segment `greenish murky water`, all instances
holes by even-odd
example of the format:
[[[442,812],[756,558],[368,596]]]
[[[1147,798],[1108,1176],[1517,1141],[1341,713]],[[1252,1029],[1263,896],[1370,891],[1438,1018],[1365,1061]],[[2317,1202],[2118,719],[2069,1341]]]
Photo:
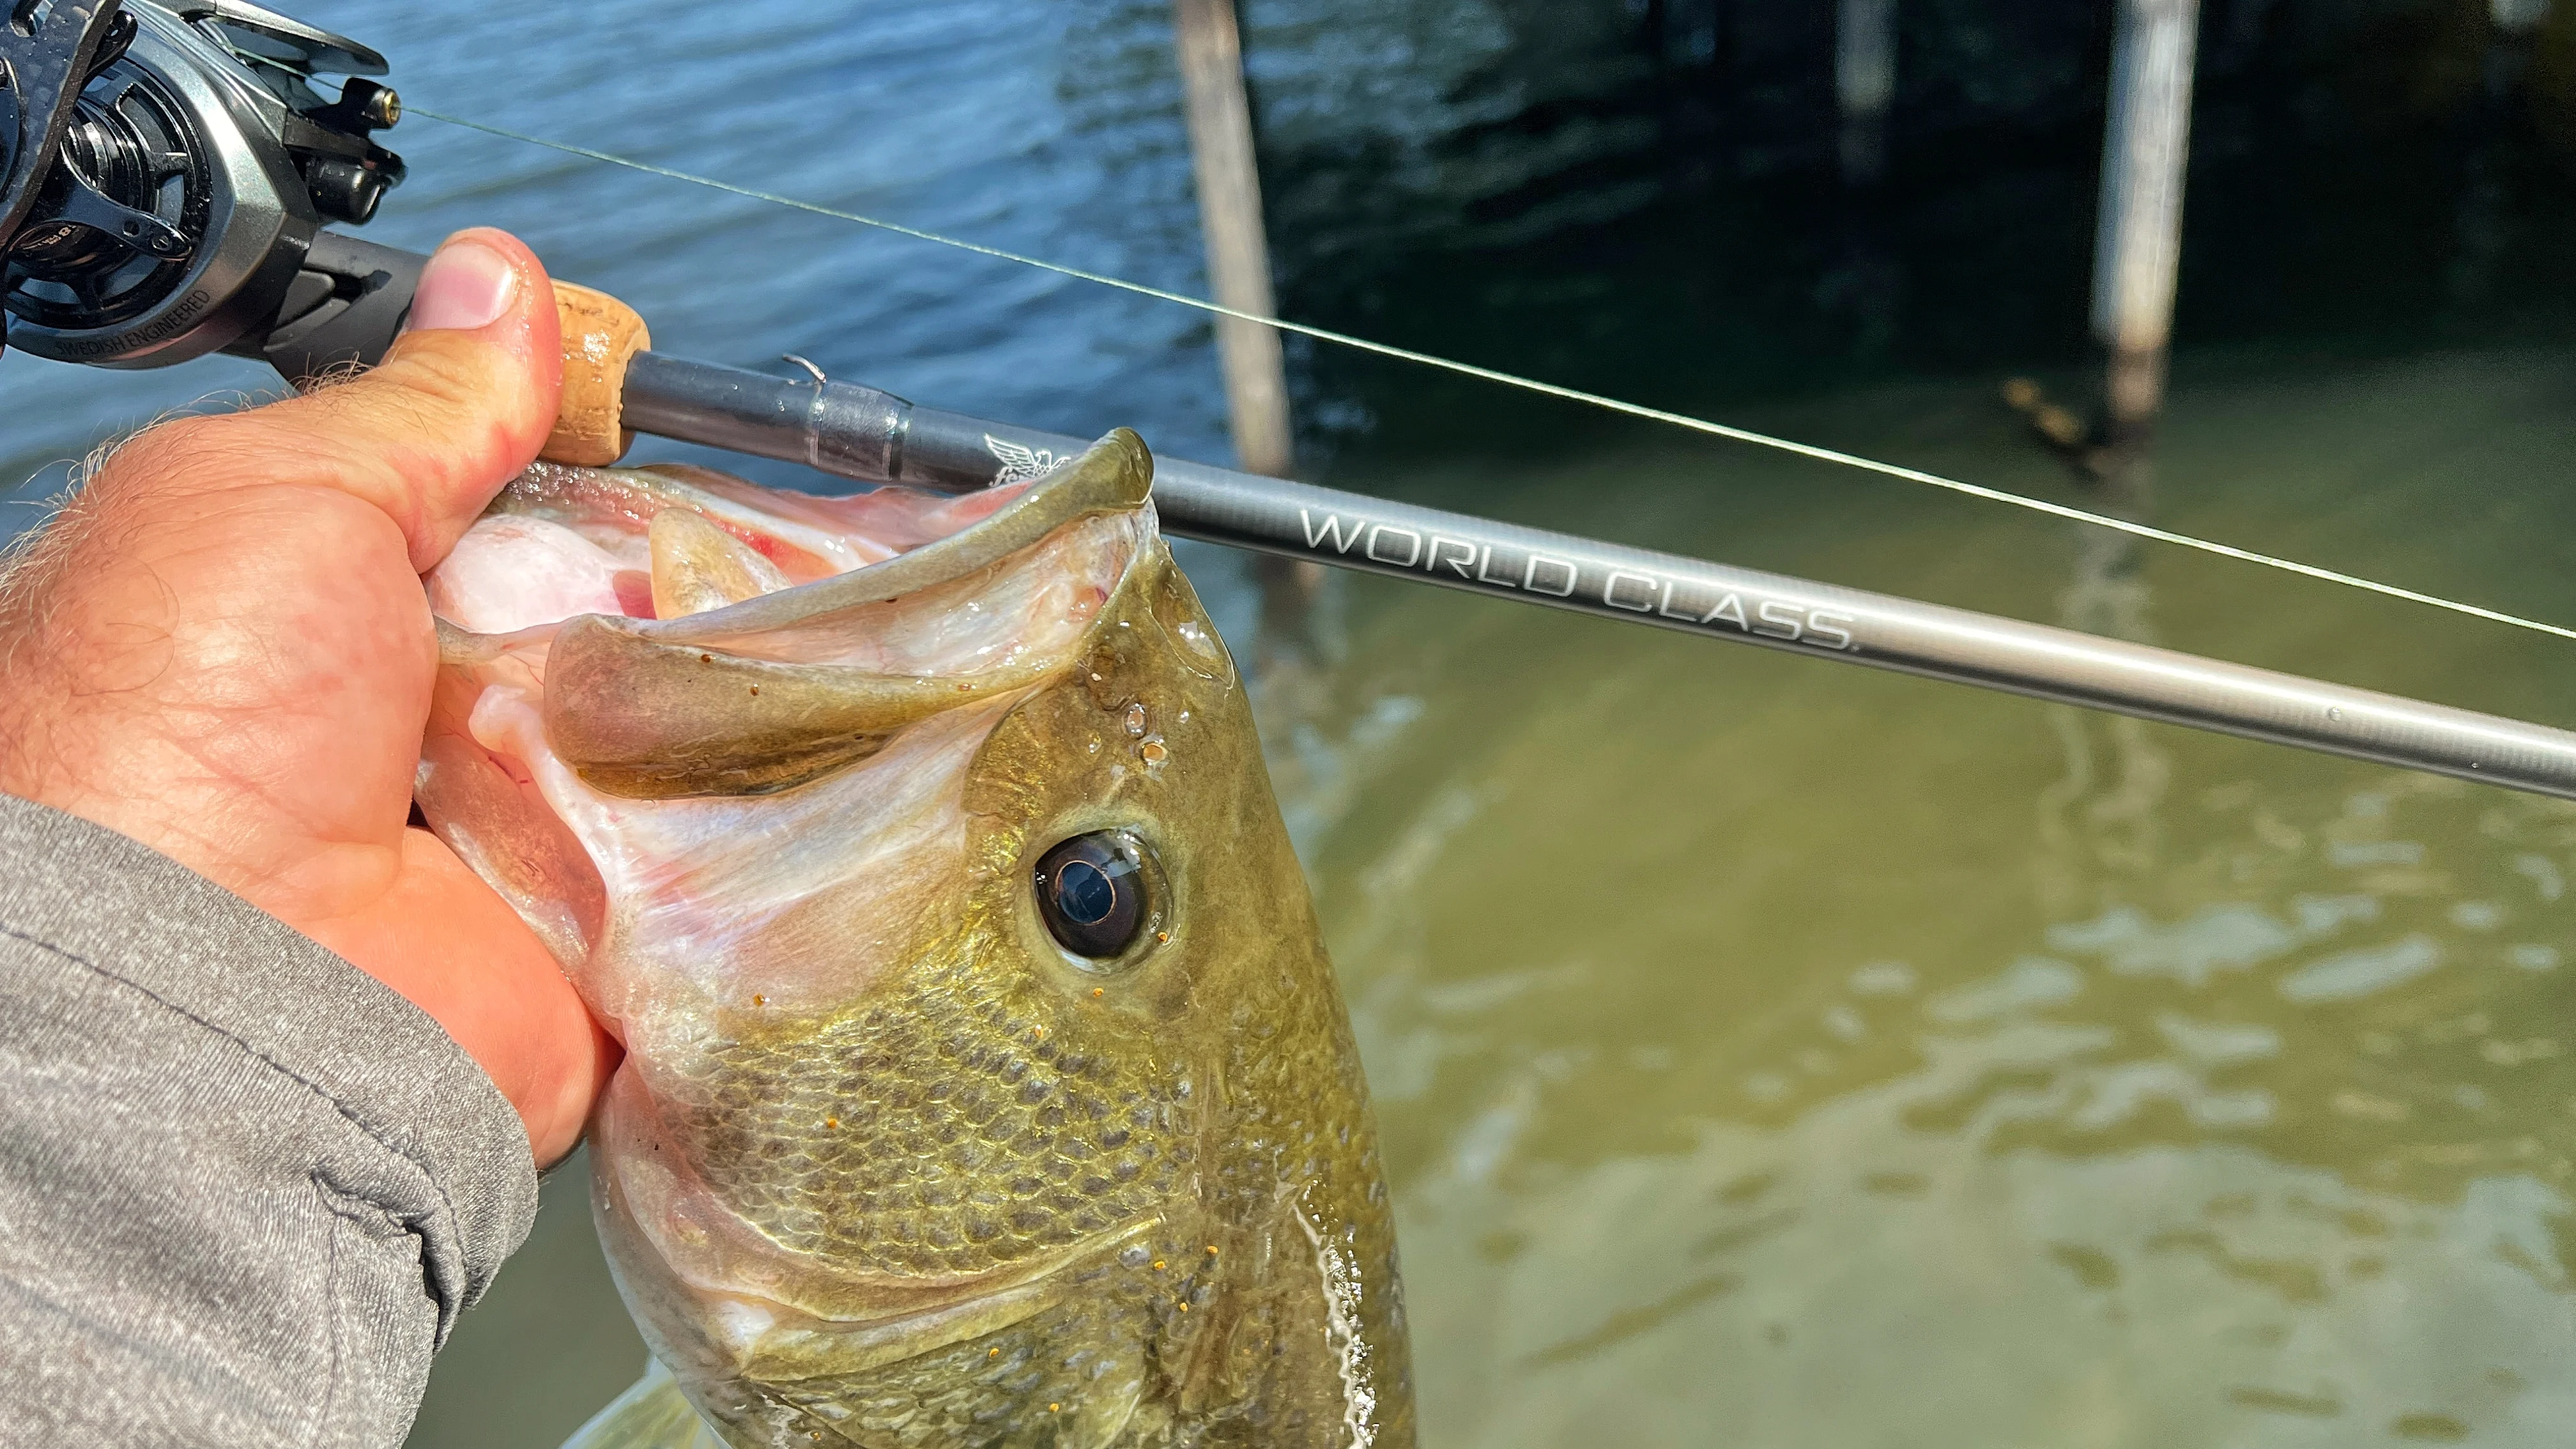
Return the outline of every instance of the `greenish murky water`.
[[[2576,1149],[2576,806],[1940,686],[1368,584],[1343,679],[1341,770],[1309,819],[1318,894],[1353,997],[1398,1180],[1429,1443],[2098,1446],[2563,1442],[2576,1400],[2570,1150]],[[2571,717],[2564,645],[2155,552],[2132,577],[2091,578],[2071,533],[1796,465],[1712,462],[1644,442],[1513,484],[1586,527],[2026,617],[2120,617],[2177,646],[2544,720]],[[2161,465],[2162,522],[2566,617],[2565,520],[2576,503],[2576,353],[2446,355],[2323,370],[2226,357],[2186,360]],[[2046,492],[2044,469],[1976,389],[1899,389],[1765,418],[1787,431]]]
[[[1430,1449],[1606,1444],[2010,1449],[2567,1443],[2576,1403],[2576,806],[1764,652],[1358,578],[1330,590],[1324,666],[1265,695],[1266,740],[1356,1018],[1395,1179]],[[1283,304],[1299,316],[2036,495],[2089,499],[1994,396],[2019,371],[2078,398],[2106,6],[1904,2],[1889,180],[1858,195],[1833,175],[1829,12],[1689,0],[1246,0]],[[2495,51],[2477,3],[2208,0],[2175,379],[2150,505],[2156,523],[2545,619],[2576,615],[2576,13],[2565,0],[2535,47]],[[1160,0],[593,7],[594,44],[531,51],[505,6],[304,5],[393,54],[417,101],[1189,289],[1197,245]],[[2124,550],[2051,520],[1359,360],[1295,354],[1309,468],[1324,482],[2091,630],[2533,720],[2576,723],[2576,647],[2171,549]],[[1206,330],[1160,307],[454,132],[404,128],[414,176],[373,233],[412,246],[473,220],[519,228],[563,271],[639,301],[670,349],[754,366],[785,350],[931,403],[1080,431],[1126,421],[1173,454],[1224,456]],[[412,1449],[547,1449],[636,1375],[643,1353],[597,1261],[578,1164],[550,1182],[538,1232],[440,1360]],[[106,379],[0,358],[0,454],[18,479],[165,405],[264,380],[241,366]],[[1256,653],[1242,560],[1200,548],[1187,561],[1240,653]]]

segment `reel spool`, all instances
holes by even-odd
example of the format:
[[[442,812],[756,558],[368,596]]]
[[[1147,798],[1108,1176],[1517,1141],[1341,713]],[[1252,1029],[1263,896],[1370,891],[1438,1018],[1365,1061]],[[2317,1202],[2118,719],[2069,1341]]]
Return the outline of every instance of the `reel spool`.
[[[367,298],[375,247],[320,231],[326,221],[364,223],[403,174],[403,162],[371,137],[401,117],[396,94],[366,78],[385,74],[386,61],[367,47],[239,0],[127,0],[94,21],[103,28],[46,173],[30,180],[34,199],[7,247],[0,285],[10,344],[58,360],[121,368],[161,367],[222,349],[275,360],[290,377],[308,375],[333,359],[297,347]],[[19,88],[0,86],[0,149],[21,135]],[[44,160],[0,154],[0,177]],[[320,76],[345,77],[333,98],[312,83]],[[10,0],[0,0],[0,28],[12,24]]]

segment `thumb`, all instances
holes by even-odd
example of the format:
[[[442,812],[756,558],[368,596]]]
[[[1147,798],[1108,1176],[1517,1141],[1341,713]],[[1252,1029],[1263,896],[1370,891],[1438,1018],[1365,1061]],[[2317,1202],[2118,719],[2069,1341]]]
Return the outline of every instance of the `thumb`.
[[[449,237],[424,268],[404,332],[378,367],[344,384],[210,423],[244,434],[222,442],[266,459],[270,478],[335,488],[372,502],[401,529],[415,570],[425,571],[441,560],[498,489],[533,461],[556,421],[561,381],[559,322],[552,288],[543,266],[525,244],[502,230],[472,229]]]

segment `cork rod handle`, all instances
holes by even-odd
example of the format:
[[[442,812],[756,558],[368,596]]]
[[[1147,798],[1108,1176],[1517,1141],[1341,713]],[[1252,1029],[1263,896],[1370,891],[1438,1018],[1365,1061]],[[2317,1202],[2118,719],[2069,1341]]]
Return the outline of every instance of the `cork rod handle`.
[[[559,416],[541,456],[553,462],[604,467],[620,460],[633,442],[633,433],[621,425],[625,373],[632,357],[651,346],[647,325],[634,310],[610,294],[558,280],[554,284],[562,334],[563,384]]]

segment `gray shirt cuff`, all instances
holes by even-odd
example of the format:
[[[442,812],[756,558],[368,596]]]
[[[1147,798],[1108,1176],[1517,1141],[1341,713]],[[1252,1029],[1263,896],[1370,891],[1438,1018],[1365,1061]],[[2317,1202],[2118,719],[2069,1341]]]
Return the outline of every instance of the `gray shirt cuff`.
[[[415,1409],[433,1351],[530,1229],[536,1176],[521,1121],[488,1077],[428,1015],[347,962],[183,867],[111,831],[31,803],[0,795],[0,1405],[0,1443],[399,1445]]]

